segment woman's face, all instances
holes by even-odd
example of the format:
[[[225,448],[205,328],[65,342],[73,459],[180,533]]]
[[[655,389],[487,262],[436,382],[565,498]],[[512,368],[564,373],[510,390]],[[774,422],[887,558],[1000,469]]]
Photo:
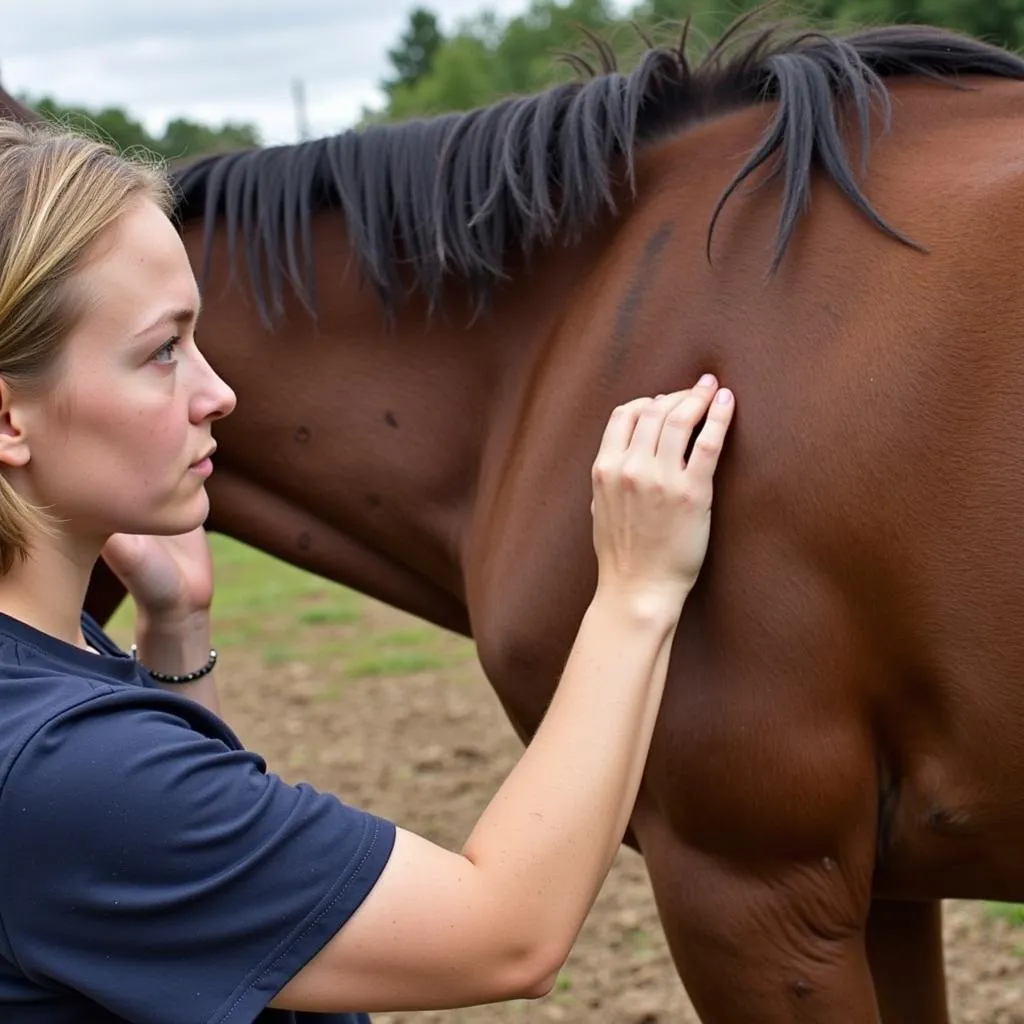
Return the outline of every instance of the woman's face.
[[[196,347],[194,331],[199,305],[198,290],[183,244],[169,220],[153,202],[140,199],[97,243],[94,253],[73,283],[84,304],[84,314],[66,342],[56,372],[57,384],[49,393],[12,408],[12,425],[23,427],[26,461],[8,477],[19,491],[65,521],[65,533],[102,540],[116,532],[171,535],[191,530],[203,522],[210,510],[204,484],[212,465],[202,461],[212,450],[212,421],[230,413],[236,404],[234,393],[214,372]]]

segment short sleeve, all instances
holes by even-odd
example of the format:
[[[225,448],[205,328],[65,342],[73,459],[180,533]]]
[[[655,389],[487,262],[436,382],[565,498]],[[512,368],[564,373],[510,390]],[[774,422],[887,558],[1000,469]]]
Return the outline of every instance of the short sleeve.
[[[145,1024],[178,1024],[182,1021],[250,1022],[353,914],[378,879],[394,844],[394,826],[303,784],[292,786],[267,771],[261,757],[197,730],[177,697],[166,706],[104,705],[96,700],[46,725],[20,753],[0,793],[0,922],[18,967],[36,983],[71,988],[119,1016]]]

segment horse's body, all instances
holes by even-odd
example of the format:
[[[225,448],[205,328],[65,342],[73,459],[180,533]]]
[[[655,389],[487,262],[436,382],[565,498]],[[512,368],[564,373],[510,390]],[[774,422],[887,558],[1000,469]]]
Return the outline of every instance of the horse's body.
[[[631,831],[647,862],[672,952],[694,1003],[707,1024],[875,1023],[938,1024],[946,1019],[937,900],[948,897],[1024,900],[1024,474],[1024,298],[1020,255],[1024,229],[1024,82],[976,77],[965,92],[908,77],[892,80],[893,132],[873,149],[866,189],[875,208],[927,254],[877,229],[816,170],[811,214],[800,222],[774,277],[768,277],[784,179],[727,203],[705,260],[707,224],[717,200],[782,106],[794,120],[799,107],[721,102],[670,122],[635,153],[636,196],[618,217],[600,217],[575,245],[552,244],[506,263],[511,281],[496,288],[493,309],[465,330],[457,291],[445,286],[446,311],[426,327],[425,299],[400,307],[389,330],[357,264],[368,252],[339,233],[337,211],[318,209],[309,223],[317,296],[317,325],[286,288],[275,333],[267,332],[247,283],[231,279],[222,220],[212,236],[201,345],[239,394],[238,412],[217,426],[218,468],[210,482],[212,527],[476,639],[482,664],[518,731],[528,737],[543,715],[594,582],[588,471],[606,415],[617,401],[681,387],[709,368],[738,393],[738,414],[718,476],[711,552],[681,622],[661,716]],[[215,189],[218,161],[183,177],[187,214]],[[203,224],[187,215],[183,235],[197,266],[204,261]],[[1024,64],[1008,57],[991,72],[1024,78]],[[914,54],[921,65],[946,72],[941,56]]]

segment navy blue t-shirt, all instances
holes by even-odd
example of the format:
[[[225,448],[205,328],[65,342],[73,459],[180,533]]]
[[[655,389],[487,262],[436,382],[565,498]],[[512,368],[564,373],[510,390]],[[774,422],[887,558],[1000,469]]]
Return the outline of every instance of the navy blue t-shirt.
[[[189,699],[162,690],[85,615],[82,628],[95,655],[0,614],[0,1020],[5,1024],[250,1024],[352,1024],[363,1015],[296,1013],[264,1009],[269,1001],[322,948],[358,908],[377,880],[393,848],[395,826],[303,784],[293,787],[267,771],[262,757],[246,751],[222,720]]]

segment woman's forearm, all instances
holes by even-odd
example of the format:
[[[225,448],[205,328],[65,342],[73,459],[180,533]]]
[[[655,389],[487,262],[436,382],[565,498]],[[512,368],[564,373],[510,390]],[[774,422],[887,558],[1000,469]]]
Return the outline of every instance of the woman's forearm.
[[[522,758],[483,813],[462,851],[498,894],[496,908],[510,941],[517,942],[517,928],[528,945],[535,945],[537,935],[549,937],[552,971],[564,960],[619,848],[636,797],[662,695],[679,610],[652,605],[645,609],[613,593],[599,593],[586,613],[560,683],[545,718]]]

